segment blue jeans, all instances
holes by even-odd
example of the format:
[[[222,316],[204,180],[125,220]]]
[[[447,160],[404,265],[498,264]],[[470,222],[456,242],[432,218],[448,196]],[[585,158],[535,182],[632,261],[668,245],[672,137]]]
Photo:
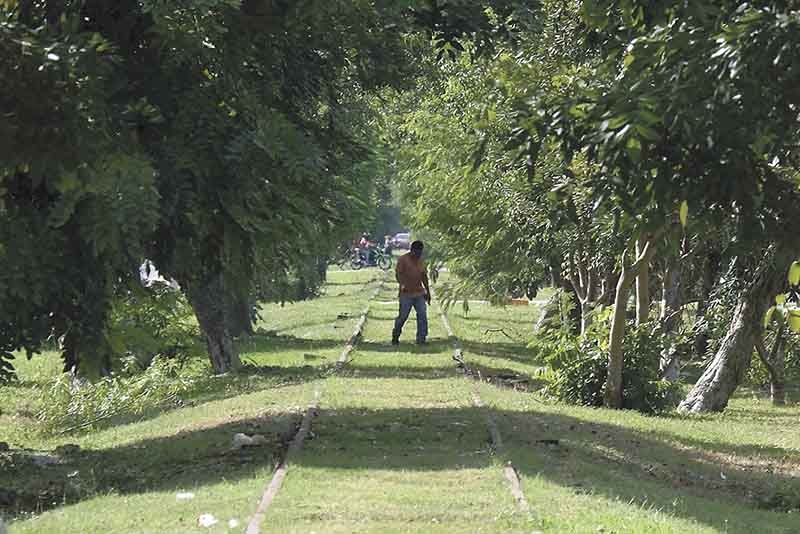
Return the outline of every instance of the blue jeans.
[[[401,296],[399,304],[399,314],[395,321],[394,329],[392,334],[395,339],[399,338],[405,323],[408,318],[412,308],[416,309],[417,335],[417,342],[422,342],[426,340],[428,334],[427,303],[424,295],[418,296]]]

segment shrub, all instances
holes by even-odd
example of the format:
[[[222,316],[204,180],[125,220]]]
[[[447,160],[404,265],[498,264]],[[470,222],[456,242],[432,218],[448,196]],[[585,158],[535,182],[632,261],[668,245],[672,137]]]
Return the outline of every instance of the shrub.
[[[196,376],[186,373],[178,361],[156,356],[146,370],[131,376],[117,375],[103,378],[96,382],[79,381],[67,374],[60,375],[49,389],[44,390],[42,408],[37,417],[46,432],[70,432],[89,429],[113,418],[137,416],[154,409],[162,409],[167,406],[180,404],[180,396],[190,390],[195,384]]]
[[[551,366],[550,381],[544,392],[564,402],[589,406],[602,406],[607,369],[608,310],[599,309],[595,314],[595,321],[585,336],[574,336],[561,330],[544,332],[531,346]],[[623,408],[636,410],[645,413],[658,413],[672,408],[678,403],[680,392],[679,385],[662,380],[660,376],[660,357],[666,350],[672,350],[670,339],[658,333],[657,325],[649,323],[636,328],[631,327],[625,339],[623,347],[625,358],[623,372]]]

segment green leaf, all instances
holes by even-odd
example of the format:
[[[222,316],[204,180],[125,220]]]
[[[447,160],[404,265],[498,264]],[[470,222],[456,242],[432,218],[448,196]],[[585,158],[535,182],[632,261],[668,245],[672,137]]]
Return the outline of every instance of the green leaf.
[[[79,188],[80,182],[78,179],[77,172],[72,171],[68,172],[65,172],[61,174],[56,185],[56,187],[60,193],[66,193],[74,190]]]
[[[679,210],[679,217],[681,225],[685,228],[687,224],[689,207],[688,208],[688,203],[685,199],[681,204]]]
[[[776,310],[776,306],[773,306],[769,308],[765,314],[764,319],[764,328],[767,328],[771,321],[773,317]]]
[[[626,148],[628,153],[632,160],[637,162],[641,160],[641,156],[642,148],[641,143],[636,137],[631,137],[626,144]]]
[[[660,137],[657,131],[651,127],[640,124],[636,124],[635,127],[636,132],[643,138],[649,141],[659,141]]]
[[[800,333],[800,313],[796,312],[792,312],[789,317],[789,326],[793,333]]]
[[[627,53],[623,61],[624,68],[628,69],[627,68],[635,61],[635,56],[631,53]]]
[[[796,261],[791,264],[788,278],[789,284],[793,286],[797,286],[800,282],[800,261]]]
[[[629,116],[626,114],[622,114],[611,118],[606,121],[606,125],[607,129],[616,130],[621,128],[626,125],[629,121]]]
[[[784,294],[780,294],[775,297],[775,301],[778,306],[783,306],[786,302],[786,295]]]

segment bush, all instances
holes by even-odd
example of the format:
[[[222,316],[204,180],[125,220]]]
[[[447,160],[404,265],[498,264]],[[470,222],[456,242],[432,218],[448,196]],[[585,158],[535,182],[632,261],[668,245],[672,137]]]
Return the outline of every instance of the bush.
[[[180,397],[194,386],[196,378],[186,374],[178,361],[156,356],[145,371],[131,376],[118,375],[104,378],[94,383],[76,380],[71,375],[63,374],[58,377],[49,389],[44,391],[42,409],[36,416],[47,432],[71,432],[90,429],[113,418],[136,416],[152,410],[180,404]]]
[[[545,393],[565,402],[588,406],[602,406],[607,369],[608,310],[596,310],[595,322],[585,336],[574,336],[561,330],[545,332],[531,347],[548,362],[551,368],[549,385],[545,388]],[[645,413],[659,413],[673,408],[680,399],[680,385],[661,380],[659,367],[662,353],[671,349],[671,340],[657,333],[657,325],[649,323],[637,328],[631,327],[624,341],[623,348],[625,359],[623,371],[623,408],[636,410]]]

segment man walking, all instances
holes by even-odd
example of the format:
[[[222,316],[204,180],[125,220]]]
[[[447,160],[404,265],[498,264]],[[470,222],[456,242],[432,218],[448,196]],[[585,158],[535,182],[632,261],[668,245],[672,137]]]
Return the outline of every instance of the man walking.
[[[399,284],[399,314],[395,321],[395,325],[392,335],[392,345],[398,345],[402,329],[413,307],[416,311],[417,331],[417,344],[425,344],[428,332],[427,307],[431,300],[429,283],[425,266],[421,259],[424,247],[422,241],[415,241],[411,244],[410,252],[402,256],[397,263],[396,272],[396,278]]]

